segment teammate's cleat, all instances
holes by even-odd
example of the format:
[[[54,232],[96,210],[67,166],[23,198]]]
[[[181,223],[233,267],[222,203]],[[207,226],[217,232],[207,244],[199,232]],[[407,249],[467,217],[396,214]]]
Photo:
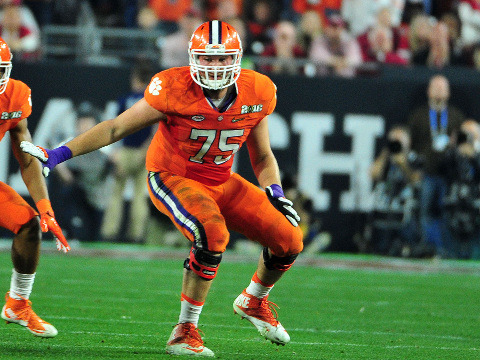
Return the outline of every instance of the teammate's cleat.
[[[273,343],[281,345],[284,345],[290,341],[290,338],[287,332],[277,319],[277,311],[273,306],[279,307],[275,304],[267,300],[268,296],[262,299],[261,299],[249,294],[244,290],[235,300],[233,304],[234,313],[239,314],[242,318],[246,318],[248,320],[256,327],[260,334]]]
[[[184,355],[203,356],[214,357],[214,352],[203,345],[203,341],[195,325],[191,323],[180,323],[175,326],[167,343],[166,350],[167,353],[173,355]]]
[[[10,297],[7,291],[6,298],[6,303],[3,307],[1,316],[7,323],[15,323],[25,327],[33,334],[40,337],[55,337],[58,333],[57,329],[52,325],[38,317],[31,307],[31,301],[26,299],[17,300]]]

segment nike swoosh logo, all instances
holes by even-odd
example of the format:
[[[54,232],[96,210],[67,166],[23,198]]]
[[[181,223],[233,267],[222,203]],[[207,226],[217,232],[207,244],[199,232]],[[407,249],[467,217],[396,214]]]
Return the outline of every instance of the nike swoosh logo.
[[[234,120],[233,118],[231,122],[233,122],[231,123],[237,122],[245,119],[243,118],[237,118],[239,119],[234,118]]]

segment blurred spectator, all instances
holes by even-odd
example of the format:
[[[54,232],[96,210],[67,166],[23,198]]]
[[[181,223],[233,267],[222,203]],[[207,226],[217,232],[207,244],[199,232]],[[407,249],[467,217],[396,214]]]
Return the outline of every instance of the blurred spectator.
[[[374,182],[374,207],[366,227],[366,239],[373,252],[385,255],[396,256],[418,256],[420,237],[418,223],[417,201],[419,184],[421,179],[421,168],[423,164],[422,160],[415,152],[411,151],[411,140],[409,130],[404,126],[393,126],[387,134],[387,144],[371,166],[370,173],[371,177]]]
[[[104,208],[108,201],[111,187],[108,182],[110,165],[107,155],[101,151],[80,156],[70,162],[59,165],[49,184],[55,201],[62,205],[62,211],[56,216],[63,219],[64,229],[67,233],[69,238],[84,241],[99,241]],[[81,134],[97,124],[100,119],[100,112],[90,102],[83,102],[77,107],[76,134]]]
[[[99,27],[121,27],[125,26],[125,19],[126,7],[131,2],[128,0],[88,0],[95,15],[96,21]]]
[[[219,20],[226,21],[230,18],[239,17],[242,15],[243,4],[243,0],[203,0],[203,5],[205,9],[205,13],[207,20]]]
[[[172,34],[160,38],[161,42],[160,49],[161,47],[161,64],[162,68],[166,68],[182,66],[187,66],[189,63],[188,52],[184,50],[188,48],[188,44],[193,33],[197,27],[203,23],[203,19],[200,17],[200,13],[192,9],[191,9],[180,18],[178,31]]]
[[[422,14],[428,16],[431,14],[430,3],[431,0],[406,0],[402,16],[401,24],[411,24],[413,20],[417,15]]]
[[[9,45],[15,59],[37,59],[40,55],[40,35],[38,25],[33,18],[28,21],[28,16],[24,16],[20,5],[12,3],[10,4],[4,5],[0,14],[0,35]]]
[[[345,77],[351,77],[355,75],[357,67],[362,64],[362,60],[361,51],[356,39],[351,36],[345,29],[345,23],[339,15],[333,15],[328,18],[324,31],[324,34],[319,36],[312,42],[309,55],[309,59],[315,63],[316,67],[316,74],[321,75],[332,74]]]
[[[448,189],[445,200],[446,216],[448,226],[453,239],[453,256],[465,259],[480,259],[480,219],[478,215],[480,210],[480,154],[479,150],[480,132],[480,126],[475,120],[469,119],[462,123],[460,131],[454,135],[453,146],[446,151],[443,161],[443,169],[446,175]]]
[[[458,11],[459,17],[461,21],[462,26],[461,35],[463,42],[464,46],[471,46],[479,42],[480,42],[480,0],[461,0],[458,6]]]
[[[263,53],[267,44],[271,43],[274,37],[275,27],[277,20],[275,3],[270,0],[259,0],[257,1],[251,1],[246,4],[245,12],[247,21],[247,28],[248,46],[244,48],[244,52],[248,55],[252,54],[255,55],[259,55]]]
[[[240,17],[236,17],[225,20],[226,22],[232,26],[237,32],[242,42],[242,46],[244,50],[249,47],[246,24]],[[256,68],[255,64],[249,56],[244,54],[242,60],[241,67],[247,69],[251,69],[255,70]]]
[[[322,34],[323,30],[323,25],[320,17],[317,12],[309,10],[302,14],[298,27],[299,31],[299,43],[306,52],[308,52],[314,39],[318,37]]]
[[[292,0],[292,7],[298,14],[302,14],[310,10],[317,12],[321,18],[323,23],[326,23],[328,17],[332,15],[340,15],[342,0]]]
[[[422,65],[440,69],[457,60],[453,56],[453,50],[450,41],[449,29],[445,23],[437,21],[433,18],[420,14],[415,16],[412,22],[410,30],[410,47],[412,55],[412,63],[416,65]]]
[[[434,75],[430,80],[427,91],[428,103],[413,110],[408,121],[412,139],[412,150],[421,156],[425,158],[425,164],[420,193],[420,222],[422,233],[422,237],[426,244],[434,246],[437,256],[450,256],[451,245],[445,220],[443,202],[447,189],[446,180],[441,168],[441,159],[449,143],[451,135],[458,132],[465,117],[461,110],[449,104],[450,94],[450,85],[448,79],[442,75]]]
[[[143,30],[148,31],[154,30],[158,27],[159,23],[159,21],[153,9],[147,6],[144,6],[139,9],[137,16],[137,23],[139,28]]]
[[[463,66],[471,64],[470,57],[466,51],[465,52],[463,41],[461,37],[461,23],[459,18],[456,13],[452,12],[448,12],[441,15],[440,21],[447,26],[450,45],[450,54],[451,58],[450,63],[453,65],[458,65]]]
[[[362,57],[364,62],[375,62],[396,65],[408,65],[408,60],[400,55],[394,48],[394,41],[392,32],[388,28],[378,25],[369,30],[367,33],[359,37],[358,40],[362,50]]]
[[[154,12],[159,22],[158,27],[159,30],[166,34],[170,34],[178,31],[178,23],[181,17],[192,8],[192,0],[148,0],[148,5]]]
[[[295,25],[288,21],[280,21],[276,27],[273,42],[267,46],[265,50],[262,54],[262,57],[275,57],[273,65],[270,63],[260,67],[261,72],[272,73],[279,73],[298,74],[302,72],[302,67],[297,65],[293,59],[298,58],[305,58],[306,54],[297,42],[296,29]]]
[[[430,45],[430,40],[432,32],[433,32],[434,20],[428,16],[424,14],[416,14],[412,19],[410,24],[409,37],[409,43],[411,54],[412,62],[416,64],[415,59],[418,56],[416,55],[428,50]]]
[[[409,63],[410,55],[408,39],[403,33],[403,29],[397,27],[393,27],[391,19],[390,8],[381,8],[378,12],[374,26],[370,28],[367,32],[359,36],[357,39],[362,50],[363,62],[378,62],[387,64],[406,65]]]
[[[147,127],[124,138],[121,142],[121,147],[114,152],[113,157],[115,167],[113,192],[106,210],[101,231],[103,238],[108,241],[124,240],[136,243],[144,243],[149,215],[148,195],[145,190],[145,182],[147,178],[147,171],[145,167],[145,159],[148,146],[153,135],[153,127]],[[138,61],[132,69],[131,78],[131,92],[122,97],[118,101],[118,113],[123,112],[143,97],[144,92],[155,71],[148,61]],[[125,207],[124,196],[126,185],[130,179],[133,184],[133,192],[130,204],[127,222],[122,221]],[[122,232],[124,223],[127,224],[125,238]]]
[[[396,28],[401,25],[401,20],[405,3],[405,0],[343,0],[341,7],[341,15],[348,24],[350,33],[355,36],[358,36],[364,33],[376,23],[377,15],[380,10],[385,8],[389,9],[390,15],[390,25]]]
[[[329,233],[321,231],[321,222],[319,216],[314,212],[312,199],[298,189],[296,177],[289,174],[287,174],[282,177],[282,185],[285,192],[285,196],[289,198],[294,203],[299,215],[302,220],[299,224],[304,235],[304,248],[303,253],[312,255],[320,253],[330,245],[331,241],[331,236]]]

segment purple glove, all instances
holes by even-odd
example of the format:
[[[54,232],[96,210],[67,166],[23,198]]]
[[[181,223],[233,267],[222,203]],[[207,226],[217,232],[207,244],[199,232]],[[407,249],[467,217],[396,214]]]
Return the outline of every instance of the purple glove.
[[[283,190],[280,185],[276,184],[271,185],[266,187],[266,193],[269,200],[275,208],[283,214],[290,222],[293,226],[297,227],[300,220],[300,218],[296,211],[293,208],[293,204],[290,200],[286,199],[284,195]]]
[[[72,158],[72,153],[70,149],[65,145],[60,147],[49,150],[33,144],[27,141],[22,141],[20,145],[22,151],[31,155],[35,157],[41,161],[43,169],[42,172],[45,178],[49,175],[50,170],[60,163]]]

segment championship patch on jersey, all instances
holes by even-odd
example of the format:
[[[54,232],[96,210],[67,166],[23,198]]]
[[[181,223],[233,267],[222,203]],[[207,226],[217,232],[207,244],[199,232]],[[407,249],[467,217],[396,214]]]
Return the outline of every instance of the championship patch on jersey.
[[[2,112],[1,115],[0,119],[3,120],[16,119],[21,117],[22,115],[22,111],[14,111],[12,112]]]
[[[263,106],[262,104],[258,104],[256,105],[242,105],[241,110],[241,114],[254,113],[261,112],[263,108]]]

